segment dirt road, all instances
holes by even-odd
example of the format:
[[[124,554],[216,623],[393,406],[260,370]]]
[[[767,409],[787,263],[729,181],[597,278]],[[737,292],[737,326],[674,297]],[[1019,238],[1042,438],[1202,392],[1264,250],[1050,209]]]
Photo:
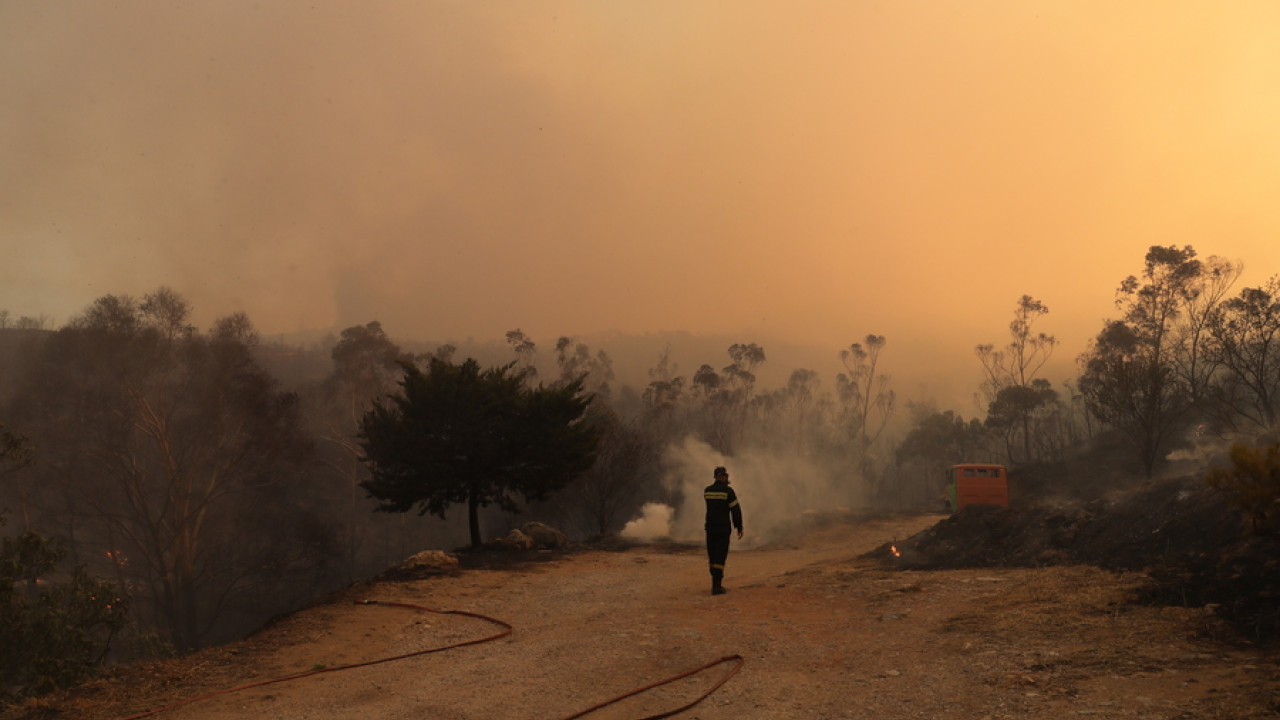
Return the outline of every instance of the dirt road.
[[[745,658],[741,671],[703,702],[678,716],[705,720],[769,718],[1021,718],[1271,718],[1280,707],[1280,668],[1275,655],[1221,642],[1212,614],[1202,609],[1141,607],[1124,602],[1143,578],[1084,567],[981,570],[901,571],[861,555],[932,525],[938,517],[919,516],[822,525],[787,544],[750,549],[738,545],[729,557],[725,596],[710,596],[704,553],[697,547],[645,546],[618,552],[577,552],[512,567],[360,586],[278,623],[246,641],[176,661],[135,667],[69,695],[10,711],[3,718],[60,716],[99,720],[125,717],[187,698],[266,678],[411,652],[491,634],[494,628],[479,620],[352,603],[365,598],[481,613],[512,624],[513,634],[498,641],[212,697],[155,715],[166,720],[262,717],[317,720],[361,718],[463,720],[557,720],[639,687],[734,653]],[[588,715],[592,720],[639,718],[681,706],[723,677],[732,665],[723,664]]]

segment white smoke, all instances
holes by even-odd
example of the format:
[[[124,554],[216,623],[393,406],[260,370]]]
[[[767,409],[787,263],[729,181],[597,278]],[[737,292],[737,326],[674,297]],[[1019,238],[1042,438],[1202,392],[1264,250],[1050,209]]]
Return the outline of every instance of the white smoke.
[[[671,521],[676,509],[668,505],[660,503],[647,503],[641,509],[641,515],[627,524],[619,534],[624,537],[647,541],[671,538]]]
[[[670,446],[665,454],[669,473],[664,479],[667,489],[681,502],[675,509],[653,504],[644,506],[641,516],[627,525],[639,532],[641,528],[654,527],[659,518],[667,524],[667,536],[678,542],[699,542],[703,541],[705,509],[702,490],[713,481],[713,469],[719,465],[727,468],[744,514],[745,544],[749,545],[767,541],[786,528],[800,523],[807,512],[824,512],[851,506],[865,506],[867,497],[866,485],[853,468],[826,467],[816,459],[789,453],[780,453],[748,448],[736,457],[727,457],[700,440],[686,438],[683,442]]]
[[[1165,456],[1166,460],[1176,465],[1167,471],[1173,473],[1186,473],[1190,467],[1206,468],[1212,465],[1228,463],[1232,446],[1239,443],[1254,445],[1263,441],[1262,437],[1240,432],[1213,432],[1206,424],[1199,424],[1182,438],[1181,447],[1173,450]]]

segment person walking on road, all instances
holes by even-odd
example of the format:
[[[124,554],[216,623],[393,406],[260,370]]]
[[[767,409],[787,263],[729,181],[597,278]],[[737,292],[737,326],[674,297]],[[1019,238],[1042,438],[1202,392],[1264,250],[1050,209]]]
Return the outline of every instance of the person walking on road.
[[[706,505],[705,531],[712,583],[712,595],[719,595],[727,592],[723,586],[724,569],[730,545],[731,528],[736,528],[738,540],[743,538],[743,516],[736,494],[730,486],[729,475],[725,467],[716,467],[713,474],[714,482],[704,490],[704,498]]]

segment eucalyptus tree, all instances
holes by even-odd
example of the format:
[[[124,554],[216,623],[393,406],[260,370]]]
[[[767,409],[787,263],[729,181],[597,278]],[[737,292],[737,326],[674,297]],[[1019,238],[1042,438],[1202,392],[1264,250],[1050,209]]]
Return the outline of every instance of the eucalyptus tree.
[[[331,350],[332,372],[312,396],[314,407],[311,417],[319,426],[314,431],[324,445],[316,457],[339,487],[333,490],[345,494],[346,516],[344,520],[347,581],[355,580],[360,564],[359,557],[369,535],[367,504],[359,485],[369,477],[357,436],[361,419],[371,406],[394,389],[401,371],[399,363],[411,359],[387,334],[379,321],[374,320],[362,325],[351,326],[341,331],[338,341]],[[381,557],[381,563],[392,561],[393,557]]]
[[[767,360],[764,349],[756,343],[735,343],[729,347],[728,353],[732,362],[721,370],[726,383],[726,390],[734,394],[734,402],[740,405],[749,400],[757,379],[755,370]]]
[[[1049,307],[1033,297],[1025,294],[1019,299],[1009,326],[1010,342],[999,350],[992,344],[980,344],[974,349],[986,376],[982,387],[988,402],[988,424],[1005,438],[1006,452],[1010,461],[1029,461],[1039,459],[1033,449],[1037,442],[1033,432],[1033,417],[1058,404],[1057,394],[1038,374],[1052,356],[1058,342],[1054,336],[1034,329],[1036,322],[1049,313]],[[1014,446],[1020,446],[1021,456],[1015,456]]]
[[[1227,426],[1263,430],[1275,428],[1280,418],[1280,276],[1273,276],[1260,287],[1246,288],[1236,297],[1223,302],[1210,317],[1208,324],[1219,369],[1214,398],[1221,411],[1219,417]]]
[[[896,408],[897,395],[890,387],[890,377],[879,371],[880,357],[888,343],[884,335],[868,334],[862,343],[853,343],[839,354],[846,371],[837,375],[836,381],[837,395],[841,410],[841,421],[861,469],[868,476],[871,472],[871,451],[890,421]]]
[[[659,356],[658,363],[647,371],[649,382],[643,391],[642,398],[647,418],[651,419],[656,416],[666,416],[673,412],[685,399],[685,378],[678,375],[678,366],[671,360],[671,349],[668,345]]]
[[[525,375],[527,381],[531,382],[537,379],[537,369],[535,365],[537,350],[536,344],[521,329],[517,328],[507,332],[505,336],[507,342],[512,348],[517,357],[518,366]]]
[[[1018,300],[1014,313],[1014,319],[1009,323],[1010,343],[998,350],[993,344],[978,345],[975,349],[986,375],[984,386],[990,400],[1001,389],[1010,385],[1027,387],[1052,356],[1058,342],[1054,336],[1034,329],[1036,322],[1049,313],[1049,309],[1043,302],[1025,294]]]
[[[1211,414],[1214,397],[1217,393],[1216,385],[1221,377],[1223,357],[1213,332],[1215,318],[1221,317],[1222,306],[1243,269],[1243,265],[1217,256],[1209,256],[1202,261],[1195,292],[1188,298],[1175,319],[1172,329],[1172,362],[1174,370],[1187,390],[1193,403]]]
[[[575,342],[571,337],[563,336],[556,341],[556,360],[559,373],[558,383],[563,384],[580,381],[584,389],[602,400],[607,400],[611,394],[611,384],[615,378],[612,360],[606,351],[600,350],[593,355],[589,346],[581,342]]]
[[[1048,460],[1061,453],[1064,444],[1061,438],[1052,436],[1065,430],[1057,420],[1065,418],[1065,409],[1058,400],[1058,394],[1045,378],[1035,378],[1027,385],[1009,385],[1001,388],[988,406],[988,412],[984,425],[1003,441],[1005,459],[1011,462]],[[1015,445],[1020,452],[1015,452]]]
[[[1177,431],[1181,429],[1195,400],[1195,390],[1188,375],[1179,372],[1178,318],[1201,296],[1205,286],[1205,268],[1190,245],[1181,248],[1152,246],[1146,254],[1142,277],[1128,276],[1118,288],[1116,303],[1121,312],[1120,319],[1109,319],[1080,360],[1079,388],[1091,412],[1105,423],[1125,434],[1136,447],[1142,468],[1149,477]]]

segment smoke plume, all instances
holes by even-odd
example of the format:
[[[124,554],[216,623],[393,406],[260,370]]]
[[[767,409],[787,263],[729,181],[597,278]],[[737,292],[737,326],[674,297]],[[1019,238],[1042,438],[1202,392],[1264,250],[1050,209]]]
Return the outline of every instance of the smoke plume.
[[[675,508],[653,503],[645,505],[640,516],[628,523],[623,535],[646,540],[667,537],[679,542],[702,542],[705,509],[702,490],[713,481],[712,472],[716,466],[726,466],[743,510],[746,546],[777,540],[800,523],[806,513],[827,511],[843,507],[858,507],[866,504],[868,493],[867,486],[854,469],[831,464],[819,458],[750,447],[734,457],[727,457],[699,439],[687,438],[682,442],[668,447],[666,457],[669,470],[664,480],[673,497],[680,498]]]
[[[646,503],[641,509],[640,516],[627,523],[619,535],[623,537],[648,541],[671,538],[671,522],[675,509],[668,505],[660,503]]]

